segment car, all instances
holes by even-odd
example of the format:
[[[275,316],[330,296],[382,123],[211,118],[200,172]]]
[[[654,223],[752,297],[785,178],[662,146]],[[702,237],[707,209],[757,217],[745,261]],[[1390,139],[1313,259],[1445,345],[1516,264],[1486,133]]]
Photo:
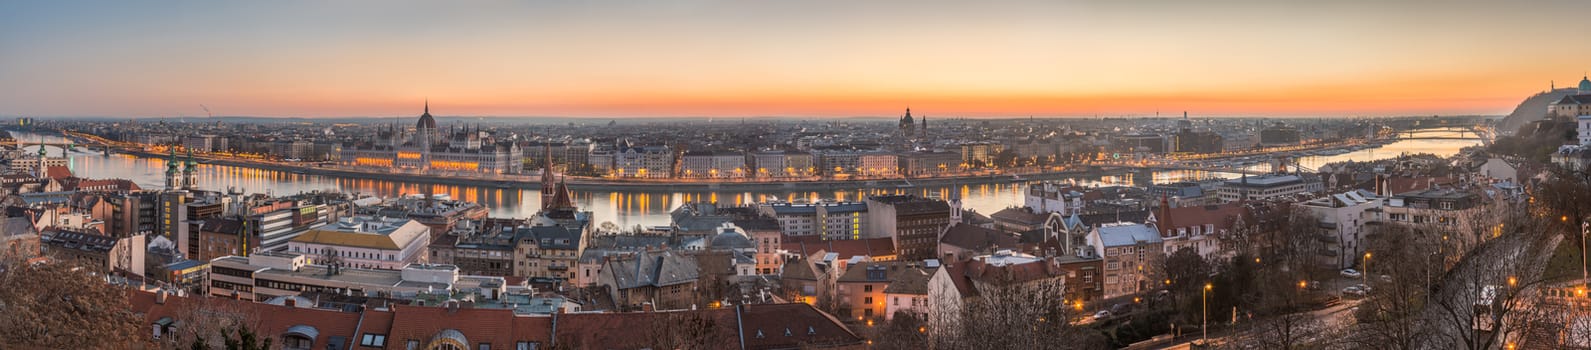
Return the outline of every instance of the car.
[[[1130,310],[1131,305],[1123,303],[1119,304],[1112,305],[1109,311],[1112,314],[1120,314]]]
[[[1346,277],[1355,278],[1359,278],[1363,274],[1356,270],[1352,269],[1345,269],[1341,271],[1341,275]]]
[[[1365,296],[1365,291],[1358,288],[1354,286],[1343,288],[1342,292],[1344,295],[1361,296]]]
[[[1391,276],[1387,275],[1380,275],[1379,278],[1382,282],[1391,283],[1393,280]]]
[[[1322,283],[1319,281],[1309,281],[1307,285],[1307,289],[1314,291],[1318,291],[1322,289]]]
[[[1106,310],[1102,310],[1097,312],[1093,315],[1094,320],[1098,321],[1099,320],[1105,319],[1111,317],[1111,312]]]

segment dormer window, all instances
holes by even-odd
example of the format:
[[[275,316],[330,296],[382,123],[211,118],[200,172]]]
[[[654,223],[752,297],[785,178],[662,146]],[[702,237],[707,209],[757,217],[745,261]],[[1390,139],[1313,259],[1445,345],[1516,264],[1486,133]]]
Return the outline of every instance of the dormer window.
[[[809,326],[807,334],[810,335],[815,335],[816,333],[815,328],[811,326]]]
[[[793,336],[793,335],[789,328],[785,328],[784,333],[785,337],[789,337]]]
[[[756,333],[755,338],[761,339],[764,338],[764,334],[759,328]]]

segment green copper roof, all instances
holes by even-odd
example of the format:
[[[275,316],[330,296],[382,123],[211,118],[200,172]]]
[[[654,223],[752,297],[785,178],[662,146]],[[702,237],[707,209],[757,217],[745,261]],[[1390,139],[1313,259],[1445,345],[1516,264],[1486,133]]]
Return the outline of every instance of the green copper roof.
[[[178,169],[178,163],[176,155],[176,151],[174,147],[170,151],[170,155],[167,164],[168,169],[167,170],[167,174],[175,173]]]

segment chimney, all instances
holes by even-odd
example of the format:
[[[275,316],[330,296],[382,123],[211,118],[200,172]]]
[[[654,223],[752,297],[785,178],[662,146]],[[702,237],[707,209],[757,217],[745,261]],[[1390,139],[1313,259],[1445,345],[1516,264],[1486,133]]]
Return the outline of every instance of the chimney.
[[[641,306],[642,308],[642,312],[651,312],[655,311],[654,306],[651,302],[643,302]]]
[[[168,294],[165,290],[161,290],[156,293],[155,298],[155,302],[162,305],[166,303],[166,299],[168,298]]]
[[[285,299],[284,305],[291,308],[296,307],[296,297],[287,297],[289,298]]]

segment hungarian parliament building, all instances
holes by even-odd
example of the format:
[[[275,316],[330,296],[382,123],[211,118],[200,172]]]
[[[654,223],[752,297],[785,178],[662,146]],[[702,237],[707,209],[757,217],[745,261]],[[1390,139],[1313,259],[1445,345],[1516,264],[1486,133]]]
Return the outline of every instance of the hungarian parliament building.
[[[438,129],[434,118],[430,115],[427,102],[425,109],[412,132],[405,128],[394,126],[380,132],[372,139],[344,147],[340,154],[340,162],[345,165],[417,170],[424,172],[473,172],[495,174],[518,174],[522,172],[522,155],[518,146],[510,141],[496,141],[488,134],[477,129],[465,128],[442,130]]]

